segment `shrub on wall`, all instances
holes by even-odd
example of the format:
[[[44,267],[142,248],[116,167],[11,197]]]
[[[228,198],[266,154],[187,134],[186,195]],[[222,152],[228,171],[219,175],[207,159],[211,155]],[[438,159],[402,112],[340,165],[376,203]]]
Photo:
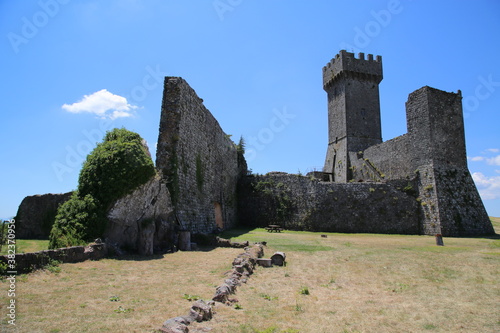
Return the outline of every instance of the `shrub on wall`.
[[[58,248],[72,246],[82,245],[86,244],[90,236],[98,237],[104,230],[105,223],[103,220],[103,213],[95,199],[90,194],[81,198],[76,191],[70,199],[61,205],[56,216],[54,225],[51,231],[50,237],[49,248]]]
[[[54,248],[79,245],[84,244],[102,235],[106,227],[106,214],[111,205],[118,199],[130,193],[139,186],[147,182],[155,173],[154,164],[142,139],[138,134],[122,128],[107,132],[103,142],[98,144],[96,148],[89,154],[80,172],[78,189],[67,202],[59,207],[54,224],[51,231],[49,247]]]
[[[88,155],[86,160],[80,173],[79,180],[78,191],[81,197],[90,194],[102,204],[107,206],[135,189],[146,182],[155,174],[155,170],[153,162],[139,134],[123,129],[115,129],[107,133],[102,143],[98,144],[96,148]]]

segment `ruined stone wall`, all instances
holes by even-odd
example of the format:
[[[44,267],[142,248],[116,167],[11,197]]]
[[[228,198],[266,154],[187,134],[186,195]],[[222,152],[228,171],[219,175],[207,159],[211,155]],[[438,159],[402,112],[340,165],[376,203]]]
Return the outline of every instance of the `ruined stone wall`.
[[[434,167],[434,180],[438,196],[439,217],[441,233],[446,236],[467,236],[490,235],[495,234],[494,229],[485,209],[474,182],[467,168],[454,168],[439,166]]]
[[[116,201],[108,212],[108,223],[103,236],[107,243],[129,251],[137,252],[143,255],[150,255],[172,249],[175,244],[175,229],[171,214],[173,210],[169,193],[164,183],[157,177],[153,177],[151,180],[135,189],[133,192],[123,197]]]
[[[107,256],[108,252],[106,245],[102,243],[98,244],[93,243],[86,246],[78,246],[28,253],[19,253],[15,254],[15,269],[8,268],[9,270],[18,272],[17,274],[27,273],[33,270],[42,268],[49,264],[53,260],[63,263],[75,263],[87,260],[98,260]],[[6,255],[0,257],[0,262],[6,264],[13,259]]]
[[[413,142],[408,134],[406,134],[368,148],[360,154],[355,155],[351,155],[350,162],[351,162],[352,178],[355,181],[363,180],[380,181],[390,179],[409,179],[414,178],[415,167],[409,157],[414,149]]]
[[[322,182],[308,177],[279,173],[272,173],[264,176],[248,176],[243,178],[240,184],[240,196],[246,199],[240,203],[240,221],[246,225],[263,227],[272,224],[278,224],[288,229],[333,232],[421,234],[419,222],[420,206],[416,198],[413,185],[407,181],[395,181],[388,183],[356,183],[342,184],[327,182]]]
[[[20,239],[48,239],[59,205],[70,199],[71,192],[68,193],[60,194],[49,194],[28,196],[24,198],[19,207],[16,217],[16,236]]]
[[[218,228],[225,228],[233,226],[236,221],[236,185],[239,177],[246,166],[229,135],[223,132],[218,122],[203,104],[203,100],[198,97],[195,92],[182,78],[174,77],[166,77],[165,81],[157,153],[156,165],[168,187],[171,196],[175,214],[180,222],[182,227],[193,232],[208,233]]]
[[[411,157],[414,161],[414,165],[425,164],[431,160],[436,164],[440,164],[458,167],[467,167],[465,139],[462,105],[462,99],[461,92],[455,93],[451,93],[425,86],[411,93],[406,104],[408,133],[412,135],[418,149],[412,152]]]
[[[467,167],[461,96],[460,92],[456,94],[442,91],[426,86],[410,94],[406,104],[408,133],[396,138],[368,148],[362,152],[349,154],[353,181],[384,181],[398,179],[406,179],[415,183],[420,205],[421,231],[424,235],[441,233],[445,236],[466,236],[492,234],[494,231],[478,192]]]

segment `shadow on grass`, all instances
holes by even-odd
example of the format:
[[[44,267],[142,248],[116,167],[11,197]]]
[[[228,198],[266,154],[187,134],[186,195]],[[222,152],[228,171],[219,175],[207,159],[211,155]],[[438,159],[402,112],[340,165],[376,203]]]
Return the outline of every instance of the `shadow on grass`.
[[[110,256],[106,259],[118,260],[123,261],[147,261],[163,259],[168,253],[166,254],[160,254],[146,255],[132,254],[128,254],[120,256],[116,255]]]
[[[482,239],[486,239],[499,240],[500,238],[500,234],[492,234],[494,235],[477,236],[469,236],[459,237],[461,238],[465,238]]]
[[[238,227],[236,228],[223,231],[220,235],[219,233],[218,237],[219,237],[227,239],[235,238],[239,237],[243,235],[253,233],[251,232],[257,228],[242,227]]]
[[[118,260],[125,261],[144,261],[159,260],[164,258],[169,255],[173,254],[177,252],[184,252],[179,250],[180,251],[172,252],[158,253],[151,255],[142,255],[135,253],[126,254],[121,256],[117,255],[109,256],[108,259]],[[213,246],[198,246],[196,250],[190,251],[185,251],[190,253],[203,252],[208,252],[212,251],[217,247]]]
[[[196,234],[191,236],[191,241],[197,244],[196,249],[188,252],[196,253],[197,252],[208,252],[212,251],[218,247],[214,245],[216,243],[215,238],[218,237],[227,239],[236,238],[243,235],[251,233],[254,228],[234,228],[236,229],[227,230],[219,234],[215,235],[216,234],[206,235]],[[135,253],[128,253],[124,255],[112,255],[108,257],[110,259],[128,261],[145,261],[162,259],[167,256],[176,252],[167,251],[169,252],[157,253],[150,255],[142,255]]]

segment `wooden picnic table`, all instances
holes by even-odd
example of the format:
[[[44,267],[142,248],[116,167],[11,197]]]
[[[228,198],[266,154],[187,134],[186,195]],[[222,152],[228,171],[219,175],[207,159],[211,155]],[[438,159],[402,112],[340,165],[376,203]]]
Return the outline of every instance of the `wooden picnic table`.
[[[269,225],[269,226],[265,228],[268,232],[280,232],[284,229],[279,225]]]

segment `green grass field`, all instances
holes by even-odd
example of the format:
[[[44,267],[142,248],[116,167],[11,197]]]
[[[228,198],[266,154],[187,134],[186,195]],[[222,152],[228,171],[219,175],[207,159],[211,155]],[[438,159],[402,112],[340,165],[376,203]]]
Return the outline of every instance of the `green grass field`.
[[[16,240],[16,253],[23,253],[36,252],[48,249],[49,240],[30,240],[18,239],[20,240]],[[1,255],[7,254],[7,245],[3,245],[0,254]]]

